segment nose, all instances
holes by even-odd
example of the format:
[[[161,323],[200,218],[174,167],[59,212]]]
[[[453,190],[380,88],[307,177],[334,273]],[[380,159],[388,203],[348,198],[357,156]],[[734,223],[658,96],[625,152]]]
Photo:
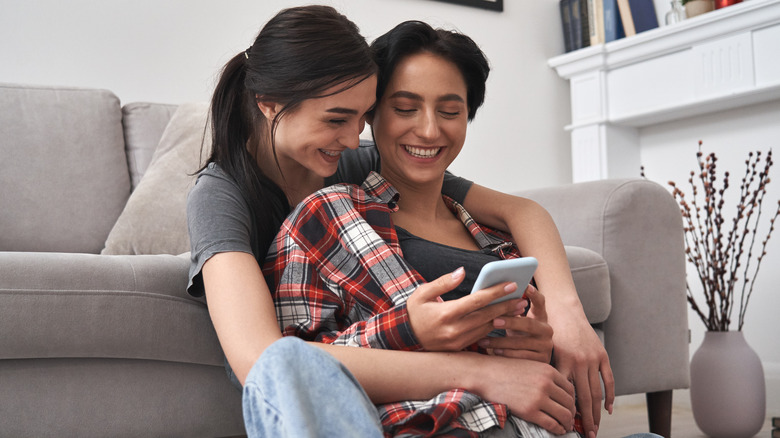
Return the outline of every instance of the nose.
[[[423,111],[419,120],[416,130],[416,135],[422,139],[432,141],[438,138],[440,134],[440,131],[435,111]]]
[[[360,120],[355,125],[345,128],[339,140],[342,145],[350,149],[356,149],[359,147],[360,137],[359,137],[362,132],[364,128],[365,124],[364,120]]]

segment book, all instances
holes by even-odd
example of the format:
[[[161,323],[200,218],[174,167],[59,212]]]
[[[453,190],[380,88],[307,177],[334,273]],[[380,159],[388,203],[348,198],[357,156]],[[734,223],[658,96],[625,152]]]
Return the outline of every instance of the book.
[[[564,41],[565,51],[567,53],[573,50],[573,43],[571,21],[571,0],[560,0],[559,3]]]
[[[771,423],[773,428],[780,428],[780,417],[772,417],[772,421]]]
[[[604,43],[609,42],[623,38],[625,35],[618,9],[617,0],[602,0],[604,31]]]
[[[590,46],[590,18],[588,12],[588,2],[591,0],[560,0],[559,2],[564,38],[565,51],[568,52]]]
[[[580,16],[579,17],[581,24],[580,23],[581,31],[580,48],[589,47],[590,45],[590,22],[591,20],[588,7],[589,0],[580,0],[579,5]]]
[[[653,0],[617,0],[618,7],[625,34],[625,36],[630,36],[658,27],[658,21]]]
[[[772,438],[780,438],[780,429],[776,428],[772,430]]]
[[[603,4],[603,0],[588,0],[589,32],[589,38],[591,47],[605,42],[605,38]]]
[[[572,39],[572,50],[577,50],[582,48],[582,24],[580,12],[580,0],[571,0],[570,5],[570,16]]]

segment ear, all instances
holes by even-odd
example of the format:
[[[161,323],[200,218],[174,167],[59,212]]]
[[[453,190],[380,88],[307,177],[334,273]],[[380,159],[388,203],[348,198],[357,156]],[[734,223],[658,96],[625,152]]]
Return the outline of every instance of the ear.
[[[267,120],[273,120],[283,107],[280,103],[266,100],[263,99],[262,96],[256,95],[255,97],[259,109],[264,115]]]

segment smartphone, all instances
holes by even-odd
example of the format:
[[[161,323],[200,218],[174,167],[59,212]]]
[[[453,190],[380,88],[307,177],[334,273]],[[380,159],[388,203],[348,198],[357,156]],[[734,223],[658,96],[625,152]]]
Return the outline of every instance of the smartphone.
[[[498,298],[489,304],[491,305],[512,299],[521,298],[523,295],[527,286],[530,282],[538,265],[538,261],[533,257],[523,257],[512,259],[500,260],[487,263],[482,268],[473,286],[471,293],[505,282],[515,282],[518,287],[516,291],[508,295]]]

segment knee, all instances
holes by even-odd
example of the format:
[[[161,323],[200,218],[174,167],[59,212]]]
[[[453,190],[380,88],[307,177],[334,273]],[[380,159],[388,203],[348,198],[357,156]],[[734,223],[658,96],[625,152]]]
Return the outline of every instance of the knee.
[[[318,355],[326,355],[326,353],[321,351],[317,348],[308,344],[302,340],[293,336],[287,336],[276,341],[266,348],[255,363],[249,373],[246,380],[245,385],[251,382],[257,383],[265,378],[278,378],[281,376],[292,376],[297,375],[301,368],[309,368],[319,360]]]

